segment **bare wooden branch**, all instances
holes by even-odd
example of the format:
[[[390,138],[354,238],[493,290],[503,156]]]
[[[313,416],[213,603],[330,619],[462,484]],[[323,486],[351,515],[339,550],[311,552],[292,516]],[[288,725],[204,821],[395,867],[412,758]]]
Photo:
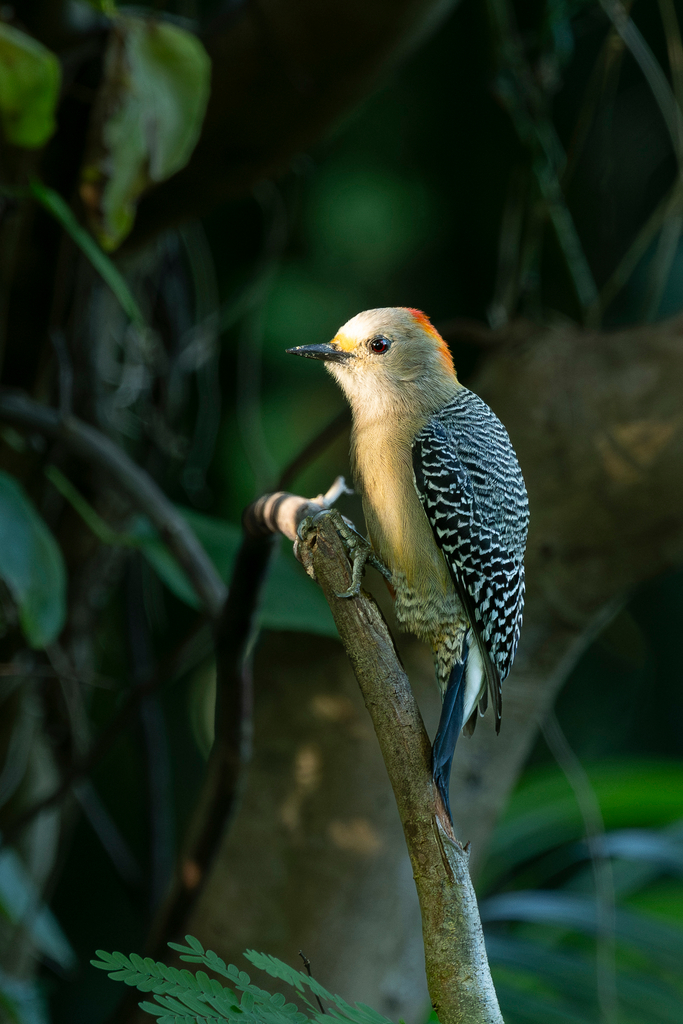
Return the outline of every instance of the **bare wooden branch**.
[[[477,904],[468,869],[469,851],[456,840],[432,779],[430,742],[407,676],[399,662],[386,622],[373,599],[363,592],[353,600],[335,596],[348,588],[351,578],[349,563],[334,525],[328,517],[319,516],[298,544],[298,554],[306,568],[320,582],[357,679],[367,708],[371,716],[399,810],[421,908],[427,979],[432,1003],[443,1024],[500,1024],[502,1020],[489,969]],[[250,517],[265,529],[276,530],[290,537],[292,521],[300,522],[312,503],[301,497],[272,495],[251,506]]]
[[[274,533],[280,533],[296,544],[298,539],[297,530],[303,519],[330,508],[343,493],[350,493],[343,476],[338,476],[326,493],[311,499],[307,499],[282,491],[266,494],[247,507],[243,515],[243,526],[247,534],[254,538],[264,537]]]
[[[239,794],[243,770],[250,757],[251,715],[253,702],[250,658],[247,654],[254,635],[260,595],[273,551],[273,534],[262,532],[255,536],[245,534],[233,567],[228,596],[221,615],[214,628],[216,663],[216,700],[214,740],[205,775],[183,843],[175,874],[168,892],[155,918],[146,946],[147,954],[158,960],[167,955],[167,941],[187,932],[187,921],[201,893],[224,832],[231,821]],[[138,1020],[137,999],[131,994],[117,1013],[116,1020]]]

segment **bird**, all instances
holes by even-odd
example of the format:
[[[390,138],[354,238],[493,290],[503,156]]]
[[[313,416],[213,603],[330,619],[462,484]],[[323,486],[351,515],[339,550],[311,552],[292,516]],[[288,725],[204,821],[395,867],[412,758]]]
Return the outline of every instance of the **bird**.
[[[471,735],[479,714],[484,715],[490,698],[497,733],[501,724],[502,684],[511,669],[520,638],[525,592],[524,558],[529,520],[527,493],[519,463],[505,428],[485,402],[459,382],[449,347],[423,311],[406,307],[369,309],[352,317],[328,343],[295,346],[287,353],[322,360],[345,394],[352,411],[351,462],[355,485],[361,495],[368,536],[364,556],[382,569],[390,582],[398,626],[431,645],[442,710],[432,749],[432,774],[450,819],[449,783],[455,745],[462,730]],[[352,596],[359,592],[361,567],[354,566],[354,586],[342,596]],[[361,544],[351,536],[354,558]]]

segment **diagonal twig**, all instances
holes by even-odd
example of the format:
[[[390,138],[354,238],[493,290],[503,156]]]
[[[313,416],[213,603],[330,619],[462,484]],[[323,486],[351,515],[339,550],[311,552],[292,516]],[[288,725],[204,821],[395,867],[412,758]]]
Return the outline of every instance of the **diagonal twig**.
[[[564,150],[554,125],[547,112],[545,99],[535,81],[515,19],[510,0],[488,0],[489,17],[496,37],[501,71],[497,85],[497,94],[508,110],[520,139],[532,152],[532,168],[545,206],[554,229],[583,314],[596,302],[597,288],[574,221],[563,194],[561,179],[567,162]]]
[[[683,113],[680,106],[680,97],[675,94],[652,50],[620,0],[600,0],[600,4],[627,48],[639,66],[664,120],[678,165],[678,185],[683,179]],[[664,223],[650,273],[645,302],[645,321],[649,322],[655,319],[677,250],[683,223],[680,211],[671,211]],[[674,10],[660,3],[666,32],[669,53],[675,82],[680,86],[680,77],[677,73],[678,65],[675,45],[677,35],[680,48],[680,38]]]
[[[600,4],[639,66],[649,86],[667,128],[679,166],[679,173],[683,165],[683,115],[670,85],[660,65],[647,42],[620,0],[599,0]]]
[[[113,441],[95,428],[73,416],[62,417],[58,411],[34,401],[21,393],[5,388],[0,388],[0,419],[22,429],[36,432],[62,443],[70,453],[103,470],[128,496],[136,507],[147,515],[185,571],[208,614],[213,620],[219,616],[226,597],[226,588],[213,564],[187,523],[151,477],[141,468]]]

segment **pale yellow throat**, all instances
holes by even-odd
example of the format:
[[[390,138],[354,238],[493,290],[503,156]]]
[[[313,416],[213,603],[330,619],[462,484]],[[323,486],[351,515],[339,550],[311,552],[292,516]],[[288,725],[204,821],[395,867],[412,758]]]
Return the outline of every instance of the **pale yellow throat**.
[[[440,550],[434,542],[432,530],[415,489],[413,474],[411,445],[415,430],[414,425],[406,426],[406,431],[391,429],[376,422],[363,427],[355,425],[352,437],[352,458],[357,483],[362,495],[367,528],[374,550],[392,572],[402,574],[408,587],[416,592],[430,587],[446,595],[452,588],[449,572]]]

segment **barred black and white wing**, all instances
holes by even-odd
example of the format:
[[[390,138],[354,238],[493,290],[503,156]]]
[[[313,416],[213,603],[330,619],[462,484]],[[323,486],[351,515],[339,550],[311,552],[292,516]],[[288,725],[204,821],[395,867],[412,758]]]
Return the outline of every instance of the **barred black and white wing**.
[[[437,541],[446,559],[455,586],[481,652],[498,730],[501,710],[501,684],[512,667],[520,635],[524,598],[524,555],[528,526],[528,503],[523,478],[506,430],[487,405],[464,387],[451,402],[431,418],[412,443],[415,485]]]

